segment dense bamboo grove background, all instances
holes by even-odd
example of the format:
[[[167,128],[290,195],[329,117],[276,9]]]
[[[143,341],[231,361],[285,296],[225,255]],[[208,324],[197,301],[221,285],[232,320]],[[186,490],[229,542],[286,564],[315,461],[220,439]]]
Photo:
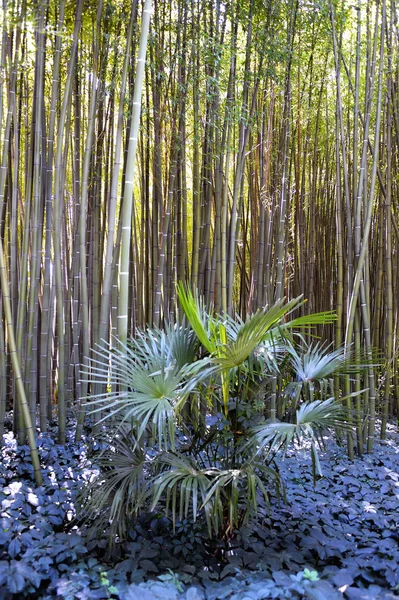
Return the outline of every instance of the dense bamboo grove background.
[[[335,387],[345,393],[368,388],[350,407],[357,429],[357,451],[372,450],[376,415],[381,415],[383,437],[387,418],[398,409],[399,387],[397,360],[399,339],[398,194],[399,106],[398,13],[395,1],[360,0],[356,3],[301,0],[97,0],[2,0],[0,67],[0,238],[1,303],[0,340],[0,435],[6,410],[14,405],[14,421],[24,441],[28,407],[33,424],[37,418],[42,431],[57,414],[60,443],[65,440],[65,409],[90,391],[78,376],[92,347],[117,333],[122,339],[147,324],[160,326],[176,316],[175,285],[181,280],[189,283],[218,312],[245,314],[283,297],[305,296],[307,312],[336,310],[337,322],[320,333],[336,345],[359,348],[371,356],[374,348],[380,349],[384,360],[378,368],[369,367],[363,380],[335,381]],[[77,437],[81,432],[83,414],[80,410]],[[279,383],[274,381],[272,397],[278,395]]]

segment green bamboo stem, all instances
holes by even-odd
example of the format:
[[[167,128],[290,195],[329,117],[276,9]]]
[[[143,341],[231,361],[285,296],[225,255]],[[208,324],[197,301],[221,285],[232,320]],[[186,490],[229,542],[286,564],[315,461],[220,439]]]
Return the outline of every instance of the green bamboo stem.
[[[353,334],[354,321],[356,309],[366,256],[368,249],[369,236],[371,228],[372,216],[379,150],[379,145],[376,144],[373,160],[369,193],[368,198],[367,213],[364,225],[362,244],[350,298],[347,326],[345,340],[345,346],[349,349]],[[379,65],[378,88],[378,96],[376,110],[375,139],[379,140],[381,121],[382,87],[382,80],[384,49],[384,40],[386,13],[386,9],[385,0],[383,0],[382,7],[382,16],[380,34],[380,50]],[[370,407],[367,450],[371,452],[373,448],[375,428],[375,397],[370,389]]]
[[[343,294],[344,291],[343,286],[344,271],[343,262],[343,227],[342,204],[341,188],[340,165],[339,135],[338,128],[339,118],[338,109],[338,100],[337,98],[336,131],[336,137],[335,135],[336,145],[335,149],[336,155],[336,250],[337,254],[336,261],[336,310],[337,318],[335,330],[335,347],[340,349],[343,339],[343,316],[344,312],[343,301],[344,301]],[[334,376],[334,385],[335,395],[338,399],[340,395],[340,389],[339,376]]]
[[[385,355],[387,363],[383,399],[381,429],[381,439],[386,439],[386,430],[389,413],[389,403],[391,391],[393,352],[393,292],[392,269],[392,228],[391,201],[392,179],[392,127],[391,100],[392,84],[390,76],[388,82],[387,124],[386,149],[386,177],[385,228],[385,237],[386,241],[385,248],[386,255],[385,266],[386,315]]]
[[[239,198],[244,170],[246,154],[246,146],[248,138],[249,127],[248,118],[248,105],[249,89],[248,82],[245,80],[243,86],[241,123],[239,135],[239,143],[234,181],[233,196],[229,229],[228,250],[227,279],[227,311],[230,315],[233,314],[233,299],[234,277],[234,271],[236,260],[237,234],[239,223],[240,208],[239,203]],[[249,73],[250,69],[252,38],[254,1],[251,0],[249,10],[246,42],[245,65],[245,71]]]
[[[342,104],[342,99],[340,73],[340,61],[337,36],[335,26],[334,8],[331,5],[331,11],[330,15],[332,27],[333,44],[337,91],[338,105],[338,112],[340,131],[342,163],[343,171],[347,224],[347,261],[348,283],[348,290],[350,294],[353,278],[353,236],[352,229],[351,206],[349,184],[348,174],[349,174],[345,137],[345,128]]]
[[[145,61],[150,23],[151,5],[151,0],[145,0],[142,17],[140,41],[137,62],[133,101],[126,166],[121,220],[122,224],[122,230],[119,271],[120,282],[118,316],[118,337],[122,343],[126,343],[128,331],[128,301],[129,279],[129,261],[131,238],[133,203],[134,170],[141,110],[141,100],[145,69]]]

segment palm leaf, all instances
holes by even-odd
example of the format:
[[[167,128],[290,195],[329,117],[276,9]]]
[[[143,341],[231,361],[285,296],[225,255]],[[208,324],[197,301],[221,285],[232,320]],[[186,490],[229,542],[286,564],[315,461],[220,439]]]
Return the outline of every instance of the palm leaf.
[[[325,312],[314,313],[297,317],[285,323],[284,327],[292,329],[294,328],[297,329],[313,327],[317,325],[330,325],[334,323],[337,319],[337,314],[333,311],[323,311]]]
[[[96,533],[103,534],[102,527],[107,523],[111,525],[109,535],[112,544],[117,536],[122,539],[126,537],[128,521],[145,507],[146,469],[149,463],[148,459],[129,430],[123,429],[113,439],[112,447],[109,447],[95,460],[101,471],[89,484],[84,490],[80,498],[83,504],[80,520],[89,522],[91,534]]]
[[[321,445],[319,434],[327,429],[334,428],[350,430],[350,427],[346,421],[344,409],[341,404],[336,401],[334,397],[327,400],[318,400],[303,404],[296,412],[296,423],[275,422],[262,425],[257,427],[252,430],[253,438],[257,446],[257,454],[266,448],[266,455],[274,454],[281,448],[286,452],[291,443],[296,439],[301,443],[305,438],[311,441],[313,472],[322,475],[318,457],[316,445]]]
[[[265,339],[269,331],[279,323],[280,323],[284,316],[291,312],[300,303],[300,298],[289,301],[286,305],[284,299],[278,302],[270,308],[259,311],[253,315],[237,329],[236,337],[223,347],[223,351],[221,356],[215,359],[224,372],[239,366],[245,362],[249,356]]]
[[[183,347],[188,349],[187,360],[191,359],[193,347],[192,337],[187,331],[181,332],[176,327],[169,340],[165,333],[158,330],[150,330],[145,333],[140,331],[137,337],[128,344],[121,344],[115,339],[113,348],[99,348],[95,350],[95,356],[90,365],[90,382],[106,384],[109,390],[92,398],[87,399],[86,405],[97,407],[91,412],[105,411],[102,421],[119,415],[122,423],[129,421],[137,423],[137,438],[141,438],[148,425],[152,425],[152,433],[161,448],[174,447],[176,412],[181,410],[190,393],[216,369],[207,358],[189,364],[183,361]]]
[[[179,370],[176,365],[165,366],[157,360],[149,361],[145,367],[138,365],[131,365],[129,373],[112,381],[113,386],[117,386],[122,380],[127,389],[113,393],[106,393],[86,404],[93,405],[101,405],[92,412],[106,410],[107,412],[102,421],[121,413],[122,422],[131,421],[138,423],[137,438],[141,438],[148,424],[152,424],[153,432],[160,446],[166,448],[169,444],[174,448],[175,426],[175,412],[181,409],[190,393],[205,379],[213,372],[214,368],[206,358],[191,365],[187,365]]]
[[[152,495],[151,511],[159,504],[161,498],[165,496],[165,502],[166,514],[171,509],[173,526],[175,527],[178,513],[180,519],[187,518],[191,509],[192,516],[194,521],[197,519],[201,504],[203,504],[209,485],[209,479],[205,472],[199,469],[195,463],[182,454],[174,453],[167,453],[160,456],[158,461],[162,468],[169,467],[168,470],[164,471],[154,478],[151,483]],[[212,531],[211,518],[210,511],[206,509],[205,514],[210,532]]]
[[[247,462],[239,468],[222,470],[218,469],[210,469],[205,472],[212,478],[203,504],[204,508],[209,507],[212,511],[212,521],[216,533],[224,519],[224,508],[228,510],[229,524],[224,534],[249,521],[250,516],[256,515],[258,510],[258,492],[263,495],[267,506],[269,506],[269,498],[265,485],[257,471],[261,473],[265,480],[272,481],[279,492],[281,482],[277,471],[267,466]]]
[[[186,326],[184,323],[180,324],[177,322],[172,324],[166,324],[164,331],[157,328],[148,329],[145,331],[137,331],[136,337],[130,340],[129,346],[132,350],[135,357],[145,362],[149,356],[156,356],[163,357],[168,362],[174,361],[179,368],[194,361],[196,357],[198,346],[197,338],[191,328]]]
[[[185,365],[193,363],[196,359],[198,348],[198,340],[192,329],[183,324],[181,325],[176,324],[173,326],[167,325],[164,333],[170,344],[173,357],[178,367],[181,368]]]
[[[209,353],[212,353],[217,349],[213,338],[209,335],[206,324],[204,321],[198,299],[194,298],[193,294],[189,288],[185,288],[182,282],[179,282],[177,286],[178,299],[185,314],[191,326],[198,338],[200,342]]]
[[[288,345],[288,352],[291,365],[298,381],[302,382],[319,381],[326,379],[338,374],[358,373],[371,366],[370,359],[362,354],[356,354],[343,346],[331,351],[331,345],[322,345],[319,341],[315,344],[311,344],[303,346],[297,349],[291,344]]]

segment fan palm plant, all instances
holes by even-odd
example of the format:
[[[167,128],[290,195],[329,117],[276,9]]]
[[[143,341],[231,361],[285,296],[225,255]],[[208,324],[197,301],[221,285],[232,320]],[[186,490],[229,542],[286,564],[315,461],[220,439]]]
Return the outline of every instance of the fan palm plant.
[[[183,518],[204,518],[210,535],[228,535],[258,512],[260,506],[267,509],[270,486],[280,494],[282,483],[274,461],[277,450],[295,440],[310,439],[315,474],[321,472],[316,450],[322,429],[346,425],[341,405],[333,398],[303,402],[298,407],[294,423],[268,423],[265,419],[265,395],[271,376],[278,374],[288,358],[297,369],[297,380],[303,380],[311,361],[295,354],[292,328],[306,326],[306,319],[288,319],[289,314],[301,304],[301,300],[280,301],[271,307],[257,312],[244,321],[206,313],[191,292],[180,285],[178,291],[180,303],[188,323],[140,332],[130,343],[97,350],[90,369],[95,381],[106,385],[109,391],[89,402],[104,413],[103,420],[116,419],[126,433],[117,433],[117,442],[112,441],[100,459],[98,481],[103,482],[101,496],[93,483],[86,490],[86,514],[102,516],[111,522],[112,535],[125,536],[129,519],[142,511],[164,511],[171,516],[173,526]],[[307,325],[329,322],[334,318],[330,312],[311,316]],[[320,360],[318,375],[329,376],[328,360]],[[330,365],[340,364],[340,354],[334,354]]]

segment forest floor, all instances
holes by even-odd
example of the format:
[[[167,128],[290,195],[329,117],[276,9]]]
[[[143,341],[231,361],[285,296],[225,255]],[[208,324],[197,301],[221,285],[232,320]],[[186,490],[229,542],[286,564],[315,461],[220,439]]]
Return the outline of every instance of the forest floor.
[[[343,448],[328,440],[326,452],[320,453],[324,477],[313,486],[309,454],[303,450],[294,451],[278,462],[286,484],[287,504],[272,498],[270,515],[242,530],[229,545],[208,542],[200,527],[182,521],[173,535],[168,518],[155,515],[142,517],[131,532],[131,540],[116,546],[111,557],[107,538],[88,540],[84,530],[73,524],[75,498],[95,469],[95,451],[88,456],[90,444],[69,442],[64,448],[56,445],[49,434],[39,436],[39,448],[44,474],[44,486],[36,489],[32,484],[32,469],[28,446],[17,447],[12,432],[6,433],[1,451],[0,481],[0,600],[16,598],[49,599],[87,599],[120,598],[124,600],[217,600],[260,600],[264,598],[288,598],[318,600],[386,600],[399,597],[399,435],[391,425],[386,443],[377,441],[374,453],[349,461]]]

